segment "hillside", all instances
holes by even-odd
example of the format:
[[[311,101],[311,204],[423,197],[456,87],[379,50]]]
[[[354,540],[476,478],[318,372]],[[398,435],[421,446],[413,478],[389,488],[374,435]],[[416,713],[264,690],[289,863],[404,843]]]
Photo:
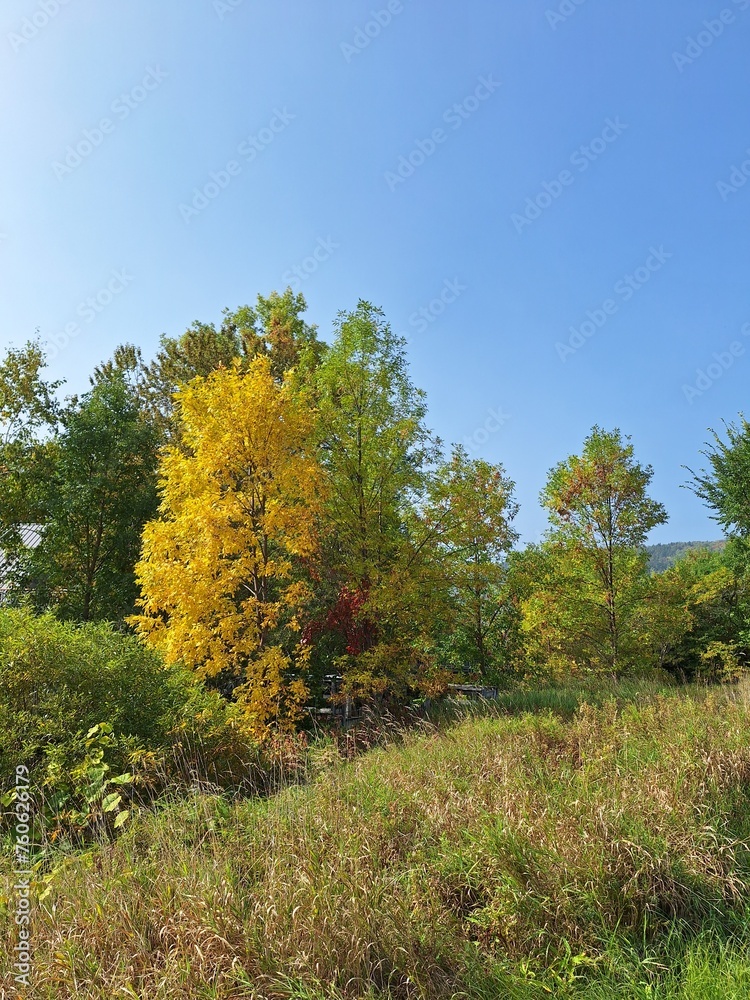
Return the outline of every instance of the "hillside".
[[[35,997],[108,1000],[112,997],[337,1000],[569,997],[736,999],[750,995],[749,934],[750,897],[748,775],[750,771],[750,710],[746,694],[662,694],[618,689],[619,700],[572,711],[581,695],[535,693],[519,703],[501,702],[491,713],[410,735],[347,763],[339,759],[333,744],[319,745],[309,759],[305,783],[268,799],[236,802],[202,792],[142,816],[116,843],[67,857],[34,886]],[[10,922],[0,932],[0,948],[12,948]],[[0,889],[8,900],[12,878],[6,870]],[[6,996],[16,996],[11,980],[4,980]],[[556,711],[518,712],[521,707]]]
[[[710,551],[722,551],[727,541],[723,540],[664,543],[646,546],[646,550],[649,556],[649,567],[652,572],[661,572],[668,568],[690,551],[701,549],[706,549]]]

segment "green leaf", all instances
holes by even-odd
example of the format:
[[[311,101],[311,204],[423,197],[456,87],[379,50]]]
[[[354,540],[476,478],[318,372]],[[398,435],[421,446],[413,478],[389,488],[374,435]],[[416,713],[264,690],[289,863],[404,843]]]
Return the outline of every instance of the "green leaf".
[[[122,785],[132,783],[134,779],[132,774],[126,772],[110,779],[110,784],[118,785]]]
[[[124,810],[119,813],[116,818],[113,825],[115,829],[119,828],[126,822],[130,815],[130,810]]]
[[[117,808],[122,800],[121,794],[114,792],[105,797],[102,803],[102,812],[110,812]]]

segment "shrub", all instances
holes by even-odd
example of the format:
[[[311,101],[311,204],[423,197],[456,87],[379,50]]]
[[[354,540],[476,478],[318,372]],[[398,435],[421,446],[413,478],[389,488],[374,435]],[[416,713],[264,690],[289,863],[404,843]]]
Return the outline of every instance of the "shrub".
[[[205,786],[257,787],[265,775],[258,747],[241,730],[235,711],[216,694],[197,686],[192,675],[180,667],[165,667],[159,655],[131,636],[102,623],[78,625],[59,621],[49,614],[37,618],[27,609],[1,609],[0,614],[0,789],[8,789],[17,765],[29,767],[34,785],[52,803],[65,801],[65,810],[83,816],[100,768],[110,777],[133,771],[136,781],[132,790],[147,798],[174,781]],[[106,733],[106,746],[97,746],[94,762],[87,742],[96,726]]]

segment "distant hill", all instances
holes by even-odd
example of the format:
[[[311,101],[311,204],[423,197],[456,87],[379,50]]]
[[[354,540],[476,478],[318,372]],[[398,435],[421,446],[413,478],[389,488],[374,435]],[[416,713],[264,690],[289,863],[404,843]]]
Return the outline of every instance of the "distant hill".
[[[721,540],[685,542],[678,542],[646,546],[646,550],[649,556],[649,568],[654,572],[660,572],[670,567],[689,551],[700,549],[706,549],[710,551],[720,551],[726,546],[726,539]]]

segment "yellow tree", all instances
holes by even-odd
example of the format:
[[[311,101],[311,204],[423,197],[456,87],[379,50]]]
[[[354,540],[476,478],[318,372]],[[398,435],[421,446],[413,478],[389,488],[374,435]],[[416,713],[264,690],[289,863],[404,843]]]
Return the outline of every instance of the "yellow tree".
[[[272,725],[288,727],[299,714],[307,691],[302,675],[306,658],[298,639],[298,613],[308,594],[298,571],[299,560],[310,556],[316,548],[315,524],[322,491],[322,475],[310,443],[314,413],[288,380],[280,382],[273,377],[269,358],[256,358],[243,372],[238,366],[219,369],[184,386],[176,395],[181,423],[180,444],[166,449],[162,462],[160,517],[146,525],[137,576],[141,589],[141,614],[133,619],[139,633],[171,662],[181,661],[244,705],[253,732],[261,738]]]

